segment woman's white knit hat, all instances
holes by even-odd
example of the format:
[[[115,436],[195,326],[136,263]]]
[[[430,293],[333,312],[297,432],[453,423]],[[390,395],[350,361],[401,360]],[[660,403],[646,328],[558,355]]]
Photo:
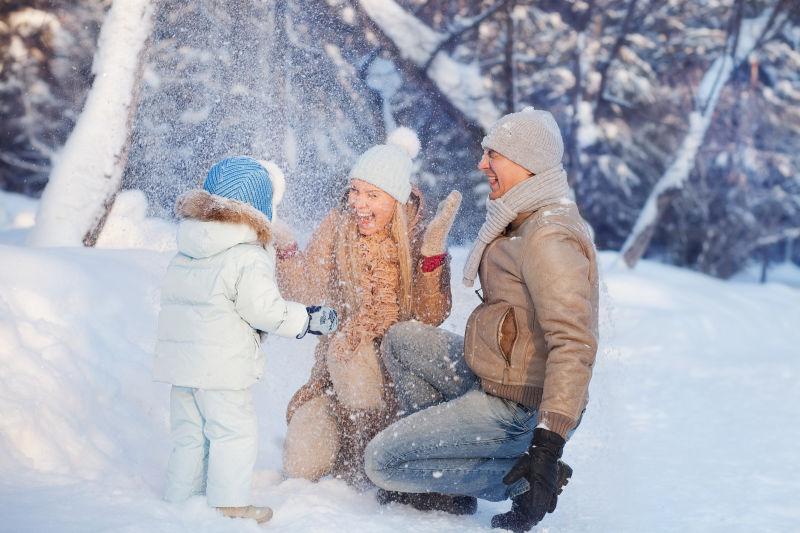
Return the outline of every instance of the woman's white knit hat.
[[[505,115],[496,122],[482,141],[482,147],[487,150],[494,150],[535,174],[541,173],[559,165],[562,161],[564,150],[564,145],[559,126],[550,112],[542,110],[537,110],[530,106],[518,112]]]
[[[350,173],[350,178],[362,180],[379,188],[403,204],[407,202],[411,191],[411,176],[413,165],[413,158],[419,153],[420,145],[418,137],[410,128],[400,127],[395,130],[388,136],[386,144],[373,146],[360,156]]]

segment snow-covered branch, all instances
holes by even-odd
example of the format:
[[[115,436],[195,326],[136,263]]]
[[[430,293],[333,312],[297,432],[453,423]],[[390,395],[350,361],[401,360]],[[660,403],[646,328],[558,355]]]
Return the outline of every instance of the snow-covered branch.
[[[800,239],[800,228],[787,228],[775,234],[767,235],[756,240],[753,247],[756,248],[771,245],[789,239]]]
[[[427,71],[433,59],[437,53],[453,43],[457,42],[460,37],[466,32],[472,29],[495,13],[500,9],[506,6],[510,0],[503,0],[496,3],[478,15],[461,21],[459,25],[448,34],[446,38],[439,43],[436,49],[431,55],[423,68]]]
[[[486,130],[501,116],[501,112],[492,100],[476,63],[466,64],[457,61],[441,48],[452,36],[436,31],[397,4],[394,0],[360,0],[360,4],[366,14],[396,46],[404,58],[410,61],[426,74],[453,106],[471,120]],[[469,26],[462,26],[459,31],[466,31]],[[482,19],[473,22],[477,25]]]
[[[695,107],[689,117],[689,129],[677,151],[675,158],[655,185],[644,205],[622,249],[623,256],[627,265],[632,268],[646,251],[661,214],[668,203],[668,195],[682,188],[691,173],[700,147],[710,126],[721,92],[730,79],[732,73],[738,65],[742,63],[752,51],[767,27],[773,11],[771,7],[755,18],[742,20],[735,33],[729,37],[729,43],[724,54],[715,60],[703,76],[695,95]]]
[[[47,167],[43,165],[40,165],[21,159],[10,153],[0,153],[0,161],[1,161],[7,164],[18,168],[35,172],[47,171]]]

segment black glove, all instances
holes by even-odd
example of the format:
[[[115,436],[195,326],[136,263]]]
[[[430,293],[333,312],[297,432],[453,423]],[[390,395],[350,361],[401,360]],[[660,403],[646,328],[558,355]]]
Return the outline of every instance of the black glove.
[[[334,332],[338,327],[338,316],[336,311],[332,308],[325,306],[310,306],[306,308],[309,316],[307,332],[316,335],[326,335]]]
[[[565,441],[559,434],[542,428],[535,428],[531,444],[527,452],[520,457],[503,479],[503,483],[510,485],[523,478],[527,479],[530,485],[530,490],[514,499],[518,505],[516,511],[520,518],[532,526],[542,520],[547,512],[553,512],[552,505],[557,495],[558,485],[558,460],[562,454]]]

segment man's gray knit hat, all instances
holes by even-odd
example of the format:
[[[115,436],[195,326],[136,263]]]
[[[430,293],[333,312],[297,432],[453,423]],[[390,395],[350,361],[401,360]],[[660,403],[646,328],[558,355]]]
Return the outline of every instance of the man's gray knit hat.
[[[563,141],[559,127],[551,113],[543,110],[537,110],[529,106],[518,112],[505,115],[496,122],[482,141],[482,147],[487,150],[494,150],[535,174],[546,171],[560,164],[562,160],[564,149]]]

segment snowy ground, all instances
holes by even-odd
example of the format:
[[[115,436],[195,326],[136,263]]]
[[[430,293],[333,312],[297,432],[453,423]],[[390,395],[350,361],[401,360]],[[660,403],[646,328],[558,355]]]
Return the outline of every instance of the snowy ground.
[[[645,261],[632,273],[621,267],[616,254],[603,253],[602,345],[592,385],[589,410],[564,455],[576,472],[557,509],[537,530],[550,532],[717,531],[800,531],[800,469],[796,451],[800,436],[800,290],[786,285],[719,281],[694,273]],[[145,218],[135,194],[127,197],[101,242],[106,249],[33,249],[22,246],[36,204],[13,195],[0,194],[0,531],[21,532],[123,531],[127,532],[258,531],[255,523],[223,519],[197,498],[182,505],[168,505],[159,498],[168,452],[168,386],[152,383],[149,375],[161,276],[171,255],[169,225]],[[487,531],[491,514],[508,509],[508,503],[480,502],[478,515],[458,518],[397,507],[379,508],[372,492],[358,493],[336,479],[314,483],[280,478],[280,451],[285,430],[284,407],[310,366],[313,341],[270,340],[264,346],[268,354],[267,379],[255,389],[262,431],[254,490],[255,501],[273,506],[276,516],[267,528],[274,531]],[[454,312],[445,327],[458,332],[478,299],[471,291],[455,284]],[[466,251],[454,250],[455,272],[459,272]]]

